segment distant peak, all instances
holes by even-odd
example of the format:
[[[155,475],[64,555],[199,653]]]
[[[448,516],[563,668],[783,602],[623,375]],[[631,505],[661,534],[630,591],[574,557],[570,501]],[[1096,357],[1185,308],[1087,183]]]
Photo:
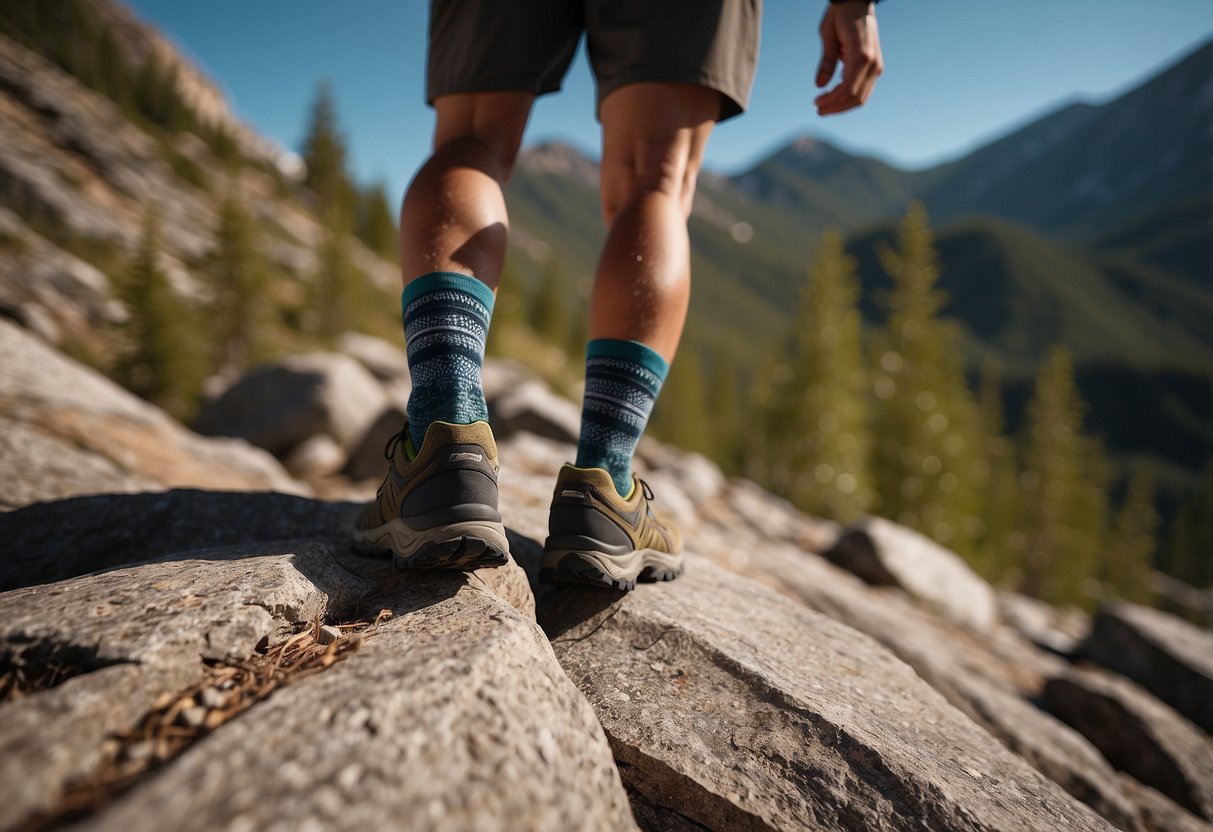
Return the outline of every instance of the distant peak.
[[[810,135],[803,135],[793,140],[786,149],[788,152],[807,159],[820,158],[832,158],[840,154],[839,150],[830,144]]]
[[[533,145],[522,152],[519,158],[519,166],[529,173],[571,176],[592,183],[597,181],[599,165],[580,150],[570,145],[557,141],[547,141]]]

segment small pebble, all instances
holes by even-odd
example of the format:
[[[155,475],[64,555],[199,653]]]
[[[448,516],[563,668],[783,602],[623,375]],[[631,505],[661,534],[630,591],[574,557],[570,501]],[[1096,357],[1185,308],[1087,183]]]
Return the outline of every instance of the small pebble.
[[[341,638],[343,633],[337,628],[330,625],[324,625],[320,627],[317,642],[323,645],[329,644]]]
[[[187,725],[193,727],[200,727],[205,721],[207,713],[207,709],[200,706],[193,706],[182,710],[179,718]]]
[[[217,689],[212,687],[203,689],[201,693],[201,701],[204,706],[209,709],[221,709],[226,703],[228,698],[224,693]]]

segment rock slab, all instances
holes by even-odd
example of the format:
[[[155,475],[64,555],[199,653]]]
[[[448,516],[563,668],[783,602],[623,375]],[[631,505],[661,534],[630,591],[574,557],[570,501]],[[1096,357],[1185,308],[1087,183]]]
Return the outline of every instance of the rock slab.
[[[177,692],[200,679],[203,658],[248,657],[262,639],[272,638],[291,623],[350,608],[369,585],[340,567],[321,544],[302,544],[295,547],[214,550],[171,561],[130,567],[0,595],[0,655],[7,666],[35,667],[52,661],[77,666],[82,672],[53,687],[0,704],[0,828],[11,828],[34,815],[52,810],[68,784],[88,774],[101,760],[103,742],[110,733],[134,726],[162,694]]]
[[[282,690],[216,732],[87,824],[89,829],[127,832],[154,817],[162,827],[183,830],[240,829],[293,830],[297,829],[530,830],[627,830],[636,828],[610,749],[591,708],[565,675],[539,627],[495,595],[457,572],[402,576],[382,587],[377,598],[395,613],[351,658]]]
[[[1137,682],[1208,733],[1213,735],[1213,634],[1166,613],[1126,602],[1115,602],[1103,606],[1095,617],[1091,634],[1080,647],[1083,656]]]
[[[943,613],[959,623],[980,630],[989,630],[998,619],[996,597],[991,587],[983,580],[956,554],[917,532],[879,517],[872,517],[846,530],[826,556],[836,564],[855,573],[869,583],[898,585],[915,597],[939,608]]]
[[[1049,680],[1044,689],[1044,701],[1049,710],[1086,736],[1116,768],[1153,787],[1193,813],[1207,820],[1213,820],[1213,745],[1202,731],[1144,690],[1122,678],[1095,671],[1071,669]]]
[[[8,510],[36,502],[89,493],[187,487],[288,491],[297,493],[303,490],[271,455],[238,440],[204,438],[191,433],[157,407],[139,399],[100,374],[60,354],[37,337],[0,318],[0,442],[0,510]]]
[[[690,554],[687,573],[673,584],[642,587],[624,596],[585,590],[559,592],[540,599],[540,616],[563,666],[595,707],[628,784],[648,801],[710,829],[935,830],[1108,829],[1107,823],[1008,751],[943,700],[905,665],[870,639],[743,578],[725,572]]]

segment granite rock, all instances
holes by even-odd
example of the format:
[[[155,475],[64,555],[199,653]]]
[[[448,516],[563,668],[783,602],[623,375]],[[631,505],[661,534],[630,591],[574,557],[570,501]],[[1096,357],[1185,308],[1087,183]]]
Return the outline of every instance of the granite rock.
[[[650,801],[711,829],[1108,829],[1107,824],[951,707],[905,665],[871,639],[691,554],[686,574],[672,585],[644,586],[625,596],[587,590],[559,592],[540,602],[540,618],[565,669],[596,709],[628,784]]]
[[[1137,682],[1208,733],[1213,733],[1213,633],[1196,627],[1176,617],[1156,610],[1125,602],[1113,602],[1103,606],[1095,617],[1090,635],[1081,645],[1081,655]]]

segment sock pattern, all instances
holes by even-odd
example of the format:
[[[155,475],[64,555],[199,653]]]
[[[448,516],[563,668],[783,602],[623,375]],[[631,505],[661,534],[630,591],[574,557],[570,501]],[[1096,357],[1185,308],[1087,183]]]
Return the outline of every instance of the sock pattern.
[[[668,363],[657,353],[641,342],[616,339],[597,339],[589,342],[587,349],[586,377],[576,466],[581,468],[598,467],[609,471],[620,495],[626,497],[632,490],[631,460],[668,371]]]
[[[407,408],[410,436],[416,449],[421,449],[426,429],[434,420],[466,425],[488,417],[481,375],[494,298],[492,290],[479,280],[459,273],[433,272],[410,282],[402,294],[405,340],[412,387]]]

